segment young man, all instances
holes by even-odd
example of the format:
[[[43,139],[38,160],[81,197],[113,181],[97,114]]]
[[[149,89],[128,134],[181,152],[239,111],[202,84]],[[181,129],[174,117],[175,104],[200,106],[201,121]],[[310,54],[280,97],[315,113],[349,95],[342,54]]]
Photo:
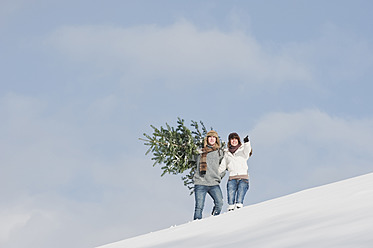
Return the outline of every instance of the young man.
[[[212,198],[214,202],[214,206],[212,211],[212,215],[219,215],[222,209],[223,203],[223,197],[221,189],[219,184],[220,184],[222,178],[225,174],[225,171],[221,173],[218,172],[220,162],[224,155],[223,151],[221,148],[220,141],[218,135],[216,131],[210,130],[204,140],[204,147],[200,150],[196,161],[197,163],[197,169],[194,175],[193,179],[194,183],[195,205],[194,220],[198,219],[202,219],[202,214],[204,206],[206,194],[209,194]]]

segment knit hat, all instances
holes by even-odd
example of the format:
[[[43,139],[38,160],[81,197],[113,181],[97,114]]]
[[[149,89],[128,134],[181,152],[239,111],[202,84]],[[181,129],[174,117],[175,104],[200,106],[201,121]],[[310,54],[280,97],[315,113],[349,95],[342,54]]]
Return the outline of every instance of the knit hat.
[[[207,140],[208,137],[213,136],[211,137],[216,137],[216,143],[218,147],[216,148],[220,148],[220,140],[218,135],[216,131],[212,130],[210,131],[209,131],[204,139],[204,147],[206,147],[208,143]]]
[[[238,134],[234,132],[235,133],[230,133],[228,137],[228,145],[230,145],[230,140],[235,138],[236,139],[238,140],[238,144],[241,144],[240,138]]]

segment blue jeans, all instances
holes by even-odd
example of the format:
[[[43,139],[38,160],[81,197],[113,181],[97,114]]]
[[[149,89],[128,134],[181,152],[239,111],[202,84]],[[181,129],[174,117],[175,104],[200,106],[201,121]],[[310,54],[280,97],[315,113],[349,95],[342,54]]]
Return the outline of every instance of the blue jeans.
[[[219,185],[210,186],[200,185],[194,185],[195,205],[194,220],[198,219],[202,219],[202,214],[204,206],[206,194],[208,193],[212,198],[214,202],[214,206],[212,211],[212,215],[219,215],[222,209],[223,203],[223,197],[221,189]]]
[[[227,193],[228,203],[229,205],[233,205],[237,203],[242,204],[243,204],[244,199],[245,195],[249,188],[249,183],[248,179],[231,179],[233,180],[228,180],[227,187]]]

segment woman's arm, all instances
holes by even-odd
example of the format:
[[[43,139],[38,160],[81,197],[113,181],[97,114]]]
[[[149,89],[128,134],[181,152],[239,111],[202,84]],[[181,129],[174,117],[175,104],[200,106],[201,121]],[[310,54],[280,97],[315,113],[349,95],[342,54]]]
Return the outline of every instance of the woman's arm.
[[[223,160],[222,158],[221,162],[219,166],[219,167],[218,171],[220,175],[221,174],[226,171],[227,167],[226,166],[226,157],[224,154]]]

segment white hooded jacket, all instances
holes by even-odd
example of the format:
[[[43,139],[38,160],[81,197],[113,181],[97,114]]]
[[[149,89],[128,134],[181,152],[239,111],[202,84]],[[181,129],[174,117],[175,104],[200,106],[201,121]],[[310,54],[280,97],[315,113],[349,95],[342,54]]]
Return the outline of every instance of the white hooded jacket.
[[[249,159],[251,150],[252,150],[250,141],[245,143],[238,148],[234,154],[233,154],[227,149],[225,150],[224,157],[219,167],[219,173],[221,173],[228,169],[229,173],[229,176],[248,175],[248,169],[247,160]]]

